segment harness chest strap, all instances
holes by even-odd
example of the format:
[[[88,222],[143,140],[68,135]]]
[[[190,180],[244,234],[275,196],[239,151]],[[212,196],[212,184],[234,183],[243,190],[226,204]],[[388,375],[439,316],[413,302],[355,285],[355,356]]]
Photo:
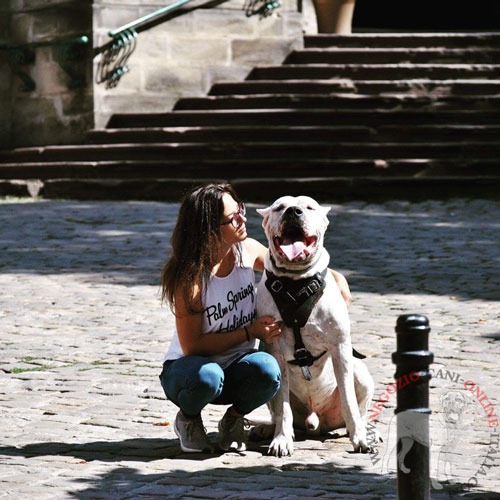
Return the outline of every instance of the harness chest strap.
[[[327,352],[326,350],[318,356],[314,356],[308,351],[303,343],[300,330],[306,323],[314,307],[322,295],[326,284],[325,278],[327,270],[326,268],[322,273],[316,273],[314,276],[300,280],[295,280],[285,277],[278,277],[272,273],[267,272],[266,286],[272,296],[279,310],[283,320],[287,326],[293,329],[295,344],[294,360],[288,361],[290,363],[301,367],[304,377],[307,381],[312,379],[309,368],[313,363]]]
[[[307,349],[303,343],[300,330],[306,324],[313,309],[321,297],[326,286],[325,277],[328,269],[311,277],[300,280],[296,280],[286,277],[279,277],[266,270],[267,278],[265,284],[273,298],[285,324],[293,330],[295,343],[294,359],[287,362],[301,367],[305,380],[312,380],[309,368],[317,360],[326,354],[326,350],[317,356],[313,356]],[[361,359],[366,357],[353,349],[353,355]]]

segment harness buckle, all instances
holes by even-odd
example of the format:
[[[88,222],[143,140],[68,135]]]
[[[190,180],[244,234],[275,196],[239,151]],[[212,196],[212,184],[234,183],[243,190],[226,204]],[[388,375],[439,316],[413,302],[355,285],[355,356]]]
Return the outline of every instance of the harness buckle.
[[[283,285],[280,280],[276,280],[272,282],[271,286],[271,290],[276,293],[278,293],[283,289]]]
[[[306,348],[300,348],[295,351],[294,356],[295,358],[299,363],[305,361],[309,361],[310,356],[311,356],[309,352]]]
[[[315,280],[311,282],[307,288],[308,288],[309,292],[311,295],[313,294],[320,289],[320,285],[318,281],[316,280]]]
[[[306,286],[300,290],[297,294],[298,297],[305,295],[307,299],[308,298],[315,294],[321,287],[320,283],[316,280],[313,280]]]

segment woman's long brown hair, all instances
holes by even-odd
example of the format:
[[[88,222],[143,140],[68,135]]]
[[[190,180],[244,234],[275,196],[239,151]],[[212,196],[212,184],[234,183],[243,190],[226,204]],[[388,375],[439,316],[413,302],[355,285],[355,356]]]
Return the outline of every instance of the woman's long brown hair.
[[[175,296],[178,290],[182,293],[184,301],[187,305],[189,312],[197,312],[193,306],[195,283],[204,289],[210,277],[212,268],[216,263],[218,248],[221,242],[220,226],[223,221],[224,206],[223,201],[223,195],[228,192],[238,204],[240,200],[230,184],[210,184],[205,186],[197,187],[188,192],[182,200],[176,225],[173,231],[171,239],[171,255],[165,263],[161,274],[162,300],[169,302],[173,310],[175,306]]]

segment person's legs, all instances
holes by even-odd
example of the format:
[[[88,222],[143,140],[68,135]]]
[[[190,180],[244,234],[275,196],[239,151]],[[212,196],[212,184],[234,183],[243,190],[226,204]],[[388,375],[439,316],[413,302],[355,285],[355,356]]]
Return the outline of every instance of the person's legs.
[[[275,358],[271,355],[267,353],[259,351],[248,354],[233,363],[224,370],[225,376],[224,387],[219,397],[212,402],[215,404],[228,404],[232,403],[235,410],[239,415],[244,415],[252,411],[263,404],[267,403],[276,393],[280,386],[281,372],[278,364]]]
[[[200,452],[205,450],[213,451],[213,447],[209,440],[201,418],[201,412],[202,408],[219,396],[222,391],[224,376],[222,368],[216,363],[212,362],[206,358],[197,356],[187,356],[176,360],[165,363],[160,378],[161,383],[167,397],[180,408],[174,423],[174,430],[180,441],[181,449],[185,452]]]
[[[351,34],[352,30],[352,21],[355,5],[355,0],[313,0],[314,9],[315,7],[318,29],[318,33],[333,33],[347,35]]]
[[[168,399],[181,409],[184,414],[189,417],[193,417],[199,415],[202,409],[220,395],[222,391],[224,382],[224,373],[221,367],[216,363],[211,361],[207,358],[199,356],[187,356],[165,363],[160,379],[163,388]]]
[[[228,450],[234,442],[238,451],[245,450],[246,433],[245,433],[243,416],[270,400],[279,389],[281,373],[277,362],[274,357],[264,352],[256,352],[244,356],[225,369],[225,386],[221,394],[213,403],[218,404],[233,404],[219,423],[219,444],[222,449]]]

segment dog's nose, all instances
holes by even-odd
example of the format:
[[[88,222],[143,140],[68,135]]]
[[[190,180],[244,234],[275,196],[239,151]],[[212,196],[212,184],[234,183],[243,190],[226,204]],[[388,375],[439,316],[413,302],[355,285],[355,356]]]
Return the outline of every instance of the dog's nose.
[[[300,207],[296,206],[291,206],[293,207],[290,207],[286,210],[284,215],[288,217],[299,217],[303,216],[303,211]]]

